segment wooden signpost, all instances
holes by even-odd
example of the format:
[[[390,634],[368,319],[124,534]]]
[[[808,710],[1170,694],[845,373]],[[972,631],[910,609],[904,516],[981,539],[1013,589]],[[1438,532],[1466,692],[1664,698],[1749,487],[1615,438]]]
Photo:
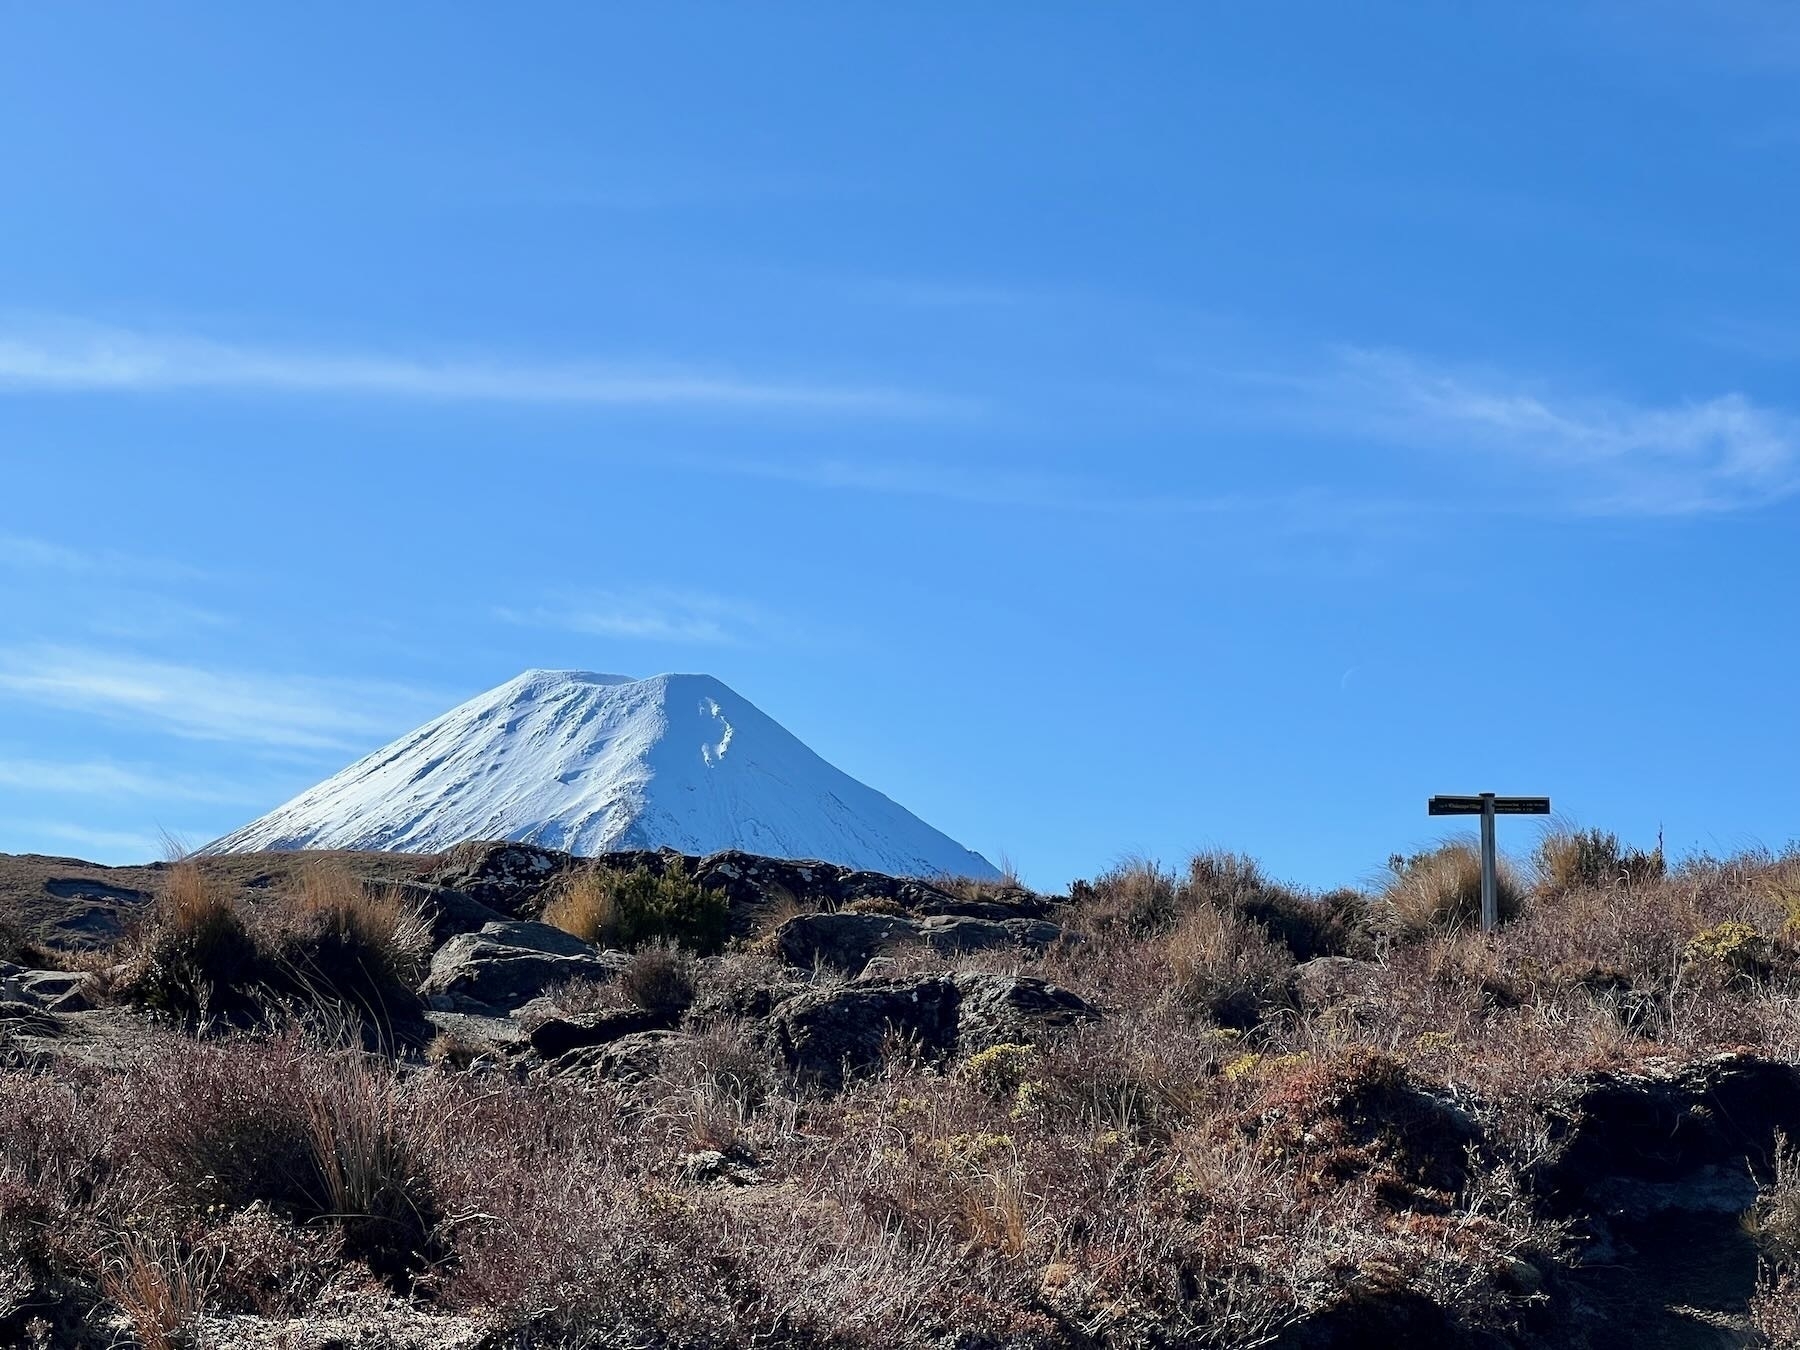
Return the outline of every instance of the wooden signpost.
[[[1481,819],[1481,924],[1483,932],[1492,931],[1498,924],[1497,870],[1495,819],[1499,814],[1548,815],[1551,809],[1549,797],[1512,797],[1483,793],[1475,795],[1437,795],[1428,799],[1428,814],[1432,816],[1451,815],[1479,815]]]

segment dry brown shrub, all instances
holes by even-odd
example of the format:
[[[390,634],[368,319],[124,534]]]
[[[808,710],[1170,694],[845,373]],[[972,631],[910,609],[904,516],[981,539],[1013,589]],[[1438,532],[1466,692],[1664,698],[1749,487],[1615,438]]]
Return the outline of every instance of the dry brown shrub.
[[[242,1209],[259,1201],[306,1219],[327,1220],[342,1237],[345,1253],[396,1284],[403,1284],[435,1255],[433,1232],[438,1208],[420,1160],[441,1120],[418,1109],[393,1066],[360,1052],[316,1049],[292,1036],[205,1044],[171,1038],[147,1044],[111,1086],[119,1111],[115,1148],[140,1176],[155,1178],[171,1202],[191,1211]]]
[[[619,991],[634,1005],[648,1012],[672,1019],[678,1017],[694,1002],[698,981],[697,963],[692,956],[672,944],[658,942],[642,948],[634,953],[616,980]]]
[[[1800,1345],[1800,1154],[1783,1135],[1777,1135],[1773,1173],[1760,1189],[1756,1201],[1741,1221],[1745,1230],[1758,1247],[1760,1255],[1756,1294],[1751,1303],[1751,1316],[1770,1346],[1788,1349]]]
[[[340,1235],[327,1226],[298,1224],[260,1201],[233,1214],[207,1232],[201,1245],[217,1254],[217,1264],[211,1289],[212,1301],[224,1309],[270,1317],[294,1317],[306,1312],[343,1263]]]

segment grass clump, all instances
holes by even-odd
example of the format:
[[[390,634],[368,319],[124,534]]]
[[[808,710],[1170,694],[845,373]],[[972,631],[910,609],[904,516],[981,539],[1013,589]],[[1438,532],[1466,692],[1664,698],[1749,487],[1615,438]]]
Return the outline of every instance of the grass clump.
[[[359,1051],[315,1049],[290,1036],[262,1042],[232,1041],[217,1046],[160,1044],[131,1067],[120,1090],[132,1116],[122,1124],[119,1145],[161,1184],[170,1202],[195,1214],[229,1213],[260,1205],[305,1224],[329,1226],[343,1253],[395,1287],[402,1287],[438,1253],[434,1230],[441,1214],[424,1162],[431,1126],[415,1118],[404,1082],[391,1066]]]
[[[117,986],[123,1000],[171,1014],[191,1025],[214,1021],[245,1026],[302,1006],[350,1012],[353,1021],[384,1026],[417,1011],[416,987],[430,948],[428,925],[418,911],[389,890],[371,890],[344,869],[327,866],[310,867],[294,882],[254,904],[242,902],[191,860],[170,867],[152,907],[126,945],[131,972]]]
[[[697,965],[692,955],[672,943],[657,941],[636,951],[615,981],[619,990],[631,1003],[647,1012],[672,1019],[681,1016],[695,1001],[698,983]]]
[[[1395,856],[1389,860],[1393,875],[1382,894],[1400,930],[1414,937],[1432,931],[1478,928],[1481,920],[1481,856],[1475,843],[1458,840],[1409,857]],[[1496,897],[1500,920],[1504,923],[1517,918],[1523,909],[1525,891],[1511,865],[1504,858],[1498,859]]]
[[[1271,938],[1262,926],[1233,909],[1203,904],[1184,917],[1165,939],[1172,994],[1181,1005],[1202,1012],[1219,1026],[1244,1030],[1257,1024],[1271,1009],[1288,1004],[1293,961],[1291,954]]]
[[[142,1350],[190,1350],[192,1328],[206,1308],[213,1265],[204,1255],[182,1252],[178,1246],[129,1237],[100,1271],[99,1282],[102,1292],[123,1311]]]
[[[1667,872],[1661,844],[1649,852],[1621,845],[1617,834],[1597,829],[1558,828],[1546,833],[1537,847],[1535,862],[1541,885],[1551,893],[1563,893],[1580,888],[1643,884],[1662,879]]]
[[[191,1021],[241,1011],[254,1000],[254,991],[267,975],[261,954],[233,899],[191,862],[180,863],[167,870],[148,917],[134,936],[137,970],[126,986],[130,1001]]]
[[[326,1000],[347,1003],[363,1013],[381,1018],[410,1007],[430,949],[430,927],[420,912],[389,888],[372,889],[342,868],[321,864],[303,872],[298,890],[278,898],[271,918],[276,930],[271,942],[284,968],[304,992]]]
[[[729,905],[724,893],[700,886],[672,867],[660,873],[641,865],[628,871],[604,866],[584,869],[569,876],[543,909],[542,920],[588,942],[630,950],[657,941],[672,942],[706,955],[719,951],[728,935]]]

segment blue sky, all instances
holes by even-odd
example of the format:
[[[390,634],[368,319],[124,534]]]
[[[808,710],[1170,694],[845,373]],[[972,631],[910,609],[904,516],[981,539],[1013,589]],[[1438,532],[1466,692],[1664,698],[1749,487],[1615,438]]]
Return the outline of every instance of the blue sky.
[[[1423,800],[1432,791],[1545,792],[1577,819],[1678,849],[1782,845],[1797,828],[1800,490],[1800,13],[1778,4],[725,6],[203,6],[7,6],[0,31],[0,849],[134,861],[232,828],[429,716],[530,666],[715,673],[844,769],[1047,887],[1121,856],[1231,845],[1308,885],[1360,880],[1434,834]]]

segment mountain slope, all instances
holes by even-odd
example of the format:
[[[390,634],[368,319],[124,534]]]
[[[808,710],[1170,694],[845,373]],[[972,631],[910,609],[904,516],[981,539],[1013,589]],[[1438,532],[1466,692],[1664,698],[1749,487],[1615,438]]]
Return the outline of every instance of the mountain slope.
[[[817,859],[896,874],[997,876],[995,868],[886,797],[836,769],[727,686],[707,675],[663,675],[644,680],[572,671],[529,671],[397,740],[204,850],[208,854],[276,849],[335,848],[433,852],[467,839],[512,839],[589,855],[614,849],[667,846],[695,854],[733,847],[771,856]]]

